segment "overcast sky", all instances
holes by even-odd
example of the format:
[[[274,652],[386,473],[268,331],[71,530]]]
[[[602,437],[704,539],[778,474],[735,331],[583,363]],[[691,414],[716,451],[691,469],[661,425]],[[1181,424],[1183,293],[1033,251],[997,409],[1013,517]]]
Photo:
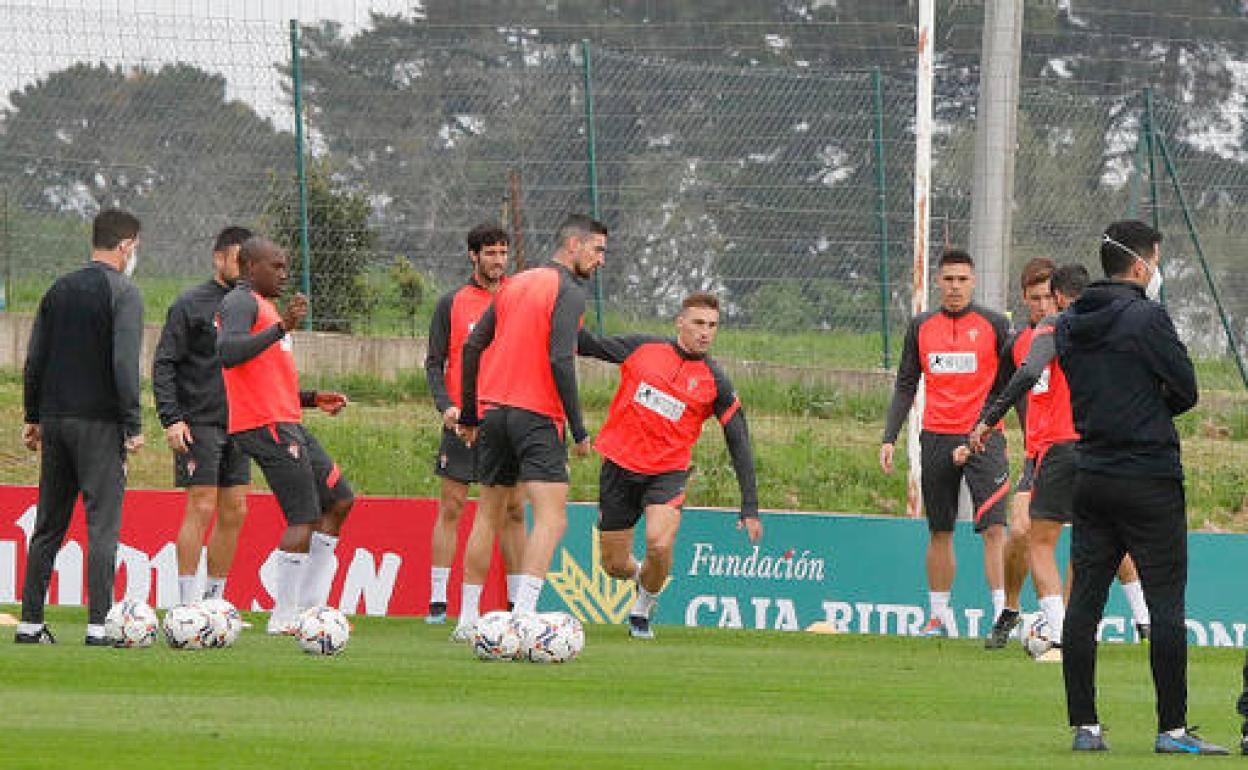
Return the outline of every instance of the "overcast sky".
[[[272,64],[289,60],[289,19],[296,18],[305,23],[335,19],[350,31],[368,23],[370,11],[407,14],[420,13],[420,0],[0,0],[0,106],[8,106],[8,94],[52,72],[80,61],[101,62],[111,65],[159,64],[184,61],[224,75],[229,83],[229,96],[244,99],[283,128],[289,128],[290,114],[282,104],[280,80]]]

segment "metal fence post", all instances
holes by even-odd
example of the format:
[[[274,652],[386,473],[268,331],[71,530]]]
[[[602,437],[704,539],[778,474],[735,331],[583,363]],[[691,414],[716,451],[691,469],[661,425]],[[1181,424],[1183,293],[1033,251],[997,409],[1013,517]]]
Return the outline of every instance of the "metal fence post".
[[[588,191],[593,219],[600,219],[594,120],[592,80],[591,48],[589,39],[582,39],[581,44],[583,71],[585,114],[585,122],[587,149]],[[596,329],[599,334],[603,334],[603,303],[602,284],[600,276],[601,268],[594,275],[593,281],[595,300]]]
[[[301,60],[298,19],[291,19],[289,23],[292,55],[292,82],[296,145],[296,166],[299,203],[301,276],[301,291],[309,299],[309,310],[304,322],[304,329],[312,329],[312,301],[310,283],[310,259],[306,162],[302,92]]]
[[[889,324],[889,317],[890,292],[888,280],[888,255],[889,251],[887,209],[887,186],[883,134],[884,129],[883,110],[883,89],[880,69],[876,67],[872,71],[871,77],[873,89],[874,120],[874,156],[876,171],[877,219],[879,250],[880,309],[881,327],[882,365],[885,370],[891,368]]]

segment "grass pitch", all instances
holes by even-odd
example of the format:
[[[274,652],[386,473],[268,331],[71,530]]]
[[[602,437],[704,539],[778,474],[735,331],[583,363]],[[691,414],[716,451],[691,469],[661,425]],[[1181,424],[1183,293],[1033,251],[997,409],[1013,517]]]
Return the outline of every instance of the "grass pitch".
[[[1101,707],[1111,753],[1079,757],[1070,753],[1059,665],[1032,663],[1015,644],[1005,651],[985,652],[980,642],[659,627],[655,643],[630,642],[622,627],[591,626],[582,658],[564,666],[477,662],[466,647],[448,642],[449,626],[426,626],[420,619],[355,618],[354,638],[342,657],[325,660],[302,654],[290,638],[267,638],[257,622],[231,650],[171,651],[161,641],[146,651],[87,648],[82,643],[84,610],[52,607],[48,619],[60,643],[53,647],[15,646],[0,636],[0,698],[8,723],[0,761],[4,768],[143,767],[210,768],[598,768],[767,768],[774,767],[939,768],[1134,767],[1185,761],[1151,754],[1155,724],[1145,648],[1106,644],[1100,660]],[[1191,649],[1190,714],[1210,741],[1237,742],[1233,702],[1238,693],[1241,650]]]

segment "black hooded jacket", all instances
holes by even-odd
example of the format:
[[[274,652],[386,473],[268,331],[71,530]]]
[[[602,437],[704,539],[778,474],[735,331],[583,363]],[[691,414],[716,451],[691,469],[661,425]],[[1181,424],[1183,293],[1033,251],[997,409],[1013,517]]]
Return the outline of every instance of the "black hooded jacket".
[[[1091,284],[1082,296],[1059,317],[1056,330],[1057,352],[1069,383],[1074,421],[1081,438],[1078,444],[1077,467],[1083,471],[1115,476],[1183,479],[1180,444],[1173,417],[1192,408],[1197,402],[1197,384],[1193,365],[1164,306],[1147,299],[1142,288],[1133,283],[1105,279]]]

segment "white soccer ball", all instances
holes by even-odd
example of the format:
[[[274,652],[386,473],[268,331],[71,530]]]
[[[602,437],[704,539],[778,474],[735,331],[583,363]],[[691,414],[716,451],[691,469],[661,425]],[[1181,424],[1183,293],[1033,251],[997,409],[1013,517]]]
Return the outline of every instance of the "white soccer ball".
[[[315,655],[330,656],[340,654],[350,639],[351,630],[349,622],[344,614],[336,608],[325,606],[308,608],[301,614],[295,636],[300,647],[304,652]]]
[[[202,649],[209,646],[212,632],[210,615],[200,606],[193,605],[178,605],[171,608],[165,613],[163,624],[164,635],[170,647],[174,649]]]
[[[568,613],[562,612],[541,613],[540,617],[554,630],[555,637],[552,646],[553,650],[560,658],[558,662],[567,662],[577,657],[584,648],[585,636],[583,626],[578,618]]]
[[[478,618],[474,626],[471,641],[472,650],[478,659],[485,661],[513,660],[520,651],[521,640],[513,623],[511,613],[502,611],[492,611]]]
[[[238,639],[243,627],[243,622],[241,614],[230,602],[221,598],[205,599],[198,605],[208,613],[210,620],[210,635],[208,647],[229,647]]]
[[[523,661],[537,660],[541,662],[548,662],[543,651],[549,647],[549,637],[553,634],[553,630],[547,621],[537,614],[525,613],[514,613],[512,617],[512,627],[518,639],[518,648],[514,656],[514,660]],[[537,658],[533,658],[536,649]]]
[[[1024,651],[1032,658],[1039,658],[1054,647],[1054,640],[1052,639],[1051,628],[1042,615],[1036,618],[1030,626],[1023,642]]]
[[[104,625],[106,637],[119,647],[149,647],[155,640],[159,623],[157,616],[153,609],[143,601],[127,598],[113,605],[107,614]]]

